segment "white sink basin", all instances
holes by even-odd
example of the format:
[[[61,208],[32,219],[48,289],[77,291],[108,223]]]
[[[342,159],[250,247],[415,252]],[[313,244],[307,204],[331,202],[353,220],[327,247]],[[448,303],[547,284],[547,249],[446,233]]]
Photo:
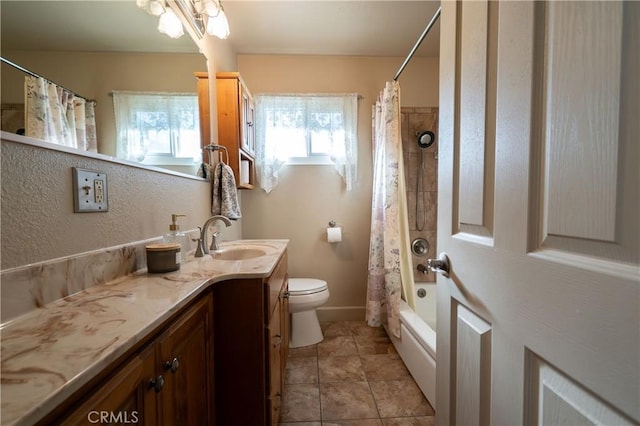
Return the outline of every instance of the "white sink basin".
[[[259,248],[251,248],[240,247],[236,248],[231,248],[223,249],[210,253],[214,260],[226,260],[230,261],[247,260],[252,259],[263,256],[267,253],[265,251]]]

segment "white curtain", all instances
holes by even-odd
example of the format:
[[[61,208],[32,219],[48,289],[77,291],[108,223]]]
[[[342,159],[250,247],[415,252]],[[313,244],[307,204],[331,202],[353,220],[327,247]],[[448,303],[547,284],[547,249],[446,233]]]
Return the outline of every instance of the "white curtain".
[[[268,193],[278,185],[278,172],[290,157],[303,156],[308,155],[307,146],[318,144],[319,149],[326,149],[337,171],[343,179],[347,191],[352,189],[357,177],[357,125],[358,115],[357,94],[315,94],[293,95],[256,95],[256,160],[260,186]]]
[[[97,151],[97,147],[94,102],[86,100],[40,77],[26,76],[25,81],[25,135],[31,137],[66,146],[87,150]]]
[[[403,291],[408,297],[413,295],[413,274],[409,249],[409,232],[406,193],[400,125],[400,91],[398,82],[388,82],[373,108],[373,187],[369,266],[367,289],[366,319],[369,325],[376,326],[386,323],[393,334],[400,337],[399,307]]]

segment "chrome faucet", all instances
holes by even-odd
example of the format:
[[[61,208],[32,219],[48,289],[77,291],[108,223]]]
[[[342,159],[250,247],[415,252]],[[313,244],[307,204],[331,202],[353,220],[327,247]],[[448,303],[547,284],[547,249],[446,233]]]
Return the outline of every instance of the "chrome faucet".
[[[220,231],[214,232],[212,235],[212,241],[210,247],[207,247],[208,238],[207,237],[207,231],[210,225],[211,225],[217,221],[220,221],[224,223],[226,227],[232,226],[232,222],[226,217],[221,215],[216,215],[209,218],[204,224],[202,228],[200,237],[203,250],[204,254],[208,254],[210,250],[219,250],[218,239],[220,235]]]

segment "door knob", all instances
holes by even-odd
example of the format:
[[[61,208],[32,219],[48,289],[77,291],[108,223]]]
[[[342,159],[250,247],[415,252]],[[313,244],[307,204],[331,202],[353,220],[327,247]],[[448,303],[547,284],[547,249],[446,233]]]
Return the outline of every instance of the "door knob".
[[[444,277],[448,278],[450,270],[450,264],[449,259],[446,253],[442,252],[437,259],[428,259],[427,264],[428,267],[431,271],[441,273]]]

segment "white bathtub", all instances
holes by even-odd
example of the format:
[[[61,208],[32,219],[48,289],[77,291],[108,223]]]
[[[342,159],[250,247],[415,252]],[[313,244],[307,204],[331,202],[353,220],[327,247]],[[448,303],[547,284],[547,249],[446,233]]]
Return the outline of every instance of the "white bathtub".
[[[416,313],[403,301],[400,309],[401,329],[401,338],[399,339],[388,332],[394,345],[416,382],[431,405],[435,408],[436,402],[436,288],[435,283],[416,283]],[[425,298],[418,298],[417,293],[421,288],[427,292]]]

